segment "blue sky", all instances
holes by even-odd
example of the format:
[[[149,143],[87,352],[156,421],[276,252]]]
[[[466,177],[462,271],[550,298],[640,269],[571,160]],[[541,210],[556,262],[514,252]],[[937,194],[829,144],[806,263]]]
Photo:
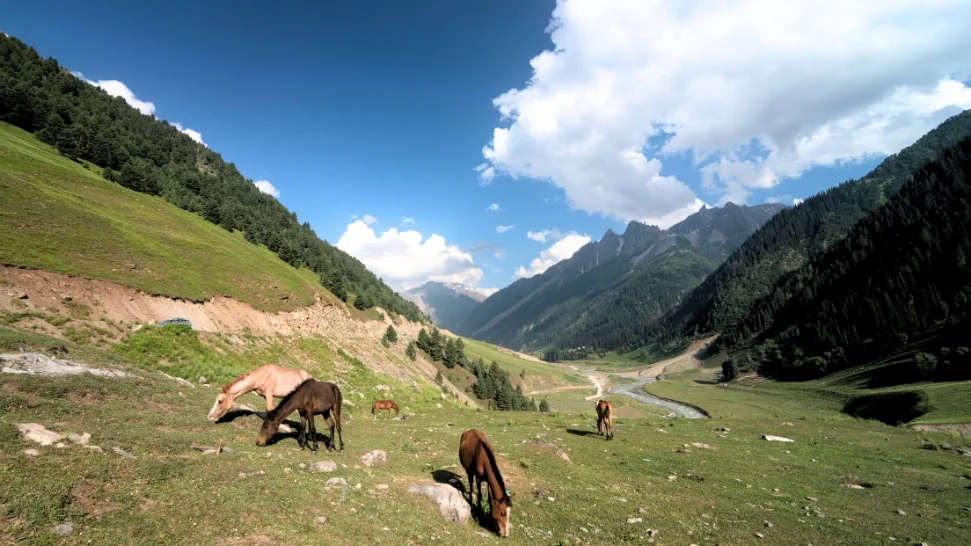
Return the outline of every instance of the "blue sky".
[[[703,203],[783,201],[788,204],[863,173],[952,114],[970,106],[968,47],[966,5],[927,9],[916,19],[908,6],[876,2],[848,8],[837,2],[805,13],[787,3],[774,14],[741,3],[725,14],[720,7],[651,6],[640,2],[574,0],[557,7],[556,1],[436,2],[346,2],[283,8],[256,2],[27,3],[5,13],[0,28],[91,81],[118,80],[142,101],[152,102],[156,116],[201,133],[203,140],[250,179],[270,181],[284,204],[310,223],[320,236],[356,255],[394,286],[405,289],[431,277],[491,289],[544,269],[609,228],[620,232],[630,218],[671,224]],[[812,41],[772,44],[788,26]],[[861,35],[895,38],[893,46],[847,38]],[[852,23],[853,33],[832,23],[833,15]],[[934,29],[935,40],[919,38],[922,25]],[[717,20],[725,36],[705,30]],[[530,239],[528,231],[558,230]]]

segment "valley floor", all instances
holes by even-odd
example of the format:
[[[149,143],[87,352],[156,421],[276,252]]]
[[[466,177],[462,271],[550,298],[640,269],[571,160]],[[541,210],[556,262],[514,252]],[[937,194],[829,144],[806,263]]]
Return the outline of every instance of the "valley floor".
[[[475,520],[461,526],[446,522],[428,499],[407,492],[408,485],[465,479],[457,457],[458,437],[467,427],[483,429],[497,449],[508,489],[515,494],[511,544],[780,544],[971,544],[971,458],[949,451],[921,449],[923,439],[959,447],[969,443],[957,435],[892,427],[840,415],[838,402],[817,398],[801,387],[764,381],[729,388],[677,378],[651,385],[652,392],[702,405],[713,417],[705,420],[665,419],[630,401],[637,418],[618,418],[613,442],[597,436],[592,402],[582,400],[582,390],[563,391],[583,403],[574,407],[553,401],[556,414],[479,412],[415,399],[403,420],[371,419],[365,405],[376,393],[348,387],[344,437],[348,451],[311,456],[287,434],[265,449],[253,444],[261,420],[242,410],[228,423],[212,424],[204,418],[216,394],[212,388],[188,386],[114,359],[101,364],[136,373],[134,377],[0,375],[0,543],[92,544],[483,544],[498,540]],[[88,433],[103,452],[66,443],[64,448],[38,446],[19,438],[16,424],[34,422],[60,433]],[[359,457],[374,448],[387,451],[387,465],[364,467]],[[320,460],[333,460],[338,468],[332,473],[311,473],[304,468]],[[201,453],[192,447],[218,445],[232,449],[219,455]],[[534,442],[540,438],[564,450],[570,462]],[[762,434],[790,437],[794,443],[767,442]],[[72,530],[62,537],[53,531],[58,524],[69,524]],[[249,394],[241,401],[258,406],[259,398]],[[348,485],[326,486],[333,477]],[[135,457],[119,456],[114,447]]]

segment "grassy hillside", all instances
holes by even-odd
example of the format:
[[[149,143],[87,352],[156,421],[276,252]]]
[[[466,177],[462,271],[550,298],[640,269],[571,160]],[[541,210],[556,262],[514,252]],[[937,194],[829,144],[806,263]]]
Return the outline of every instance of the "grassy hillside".
[[[218,295],[230,296],[267,311],[290,309],[313,303],[315,294],[328,295],[312,271],[291,267],[267,249],[247,242],[240,233],[232,233],[155,197],[129,190],[102,178],[96,168],[87,168],[62,156],[57,151],[22,130],[0,122],[0,263],[40,268],[80,276],[117,282],[151,293],[199,301]]]
[[[652,537],[655,544],[904,544],[963,545],[971,542],[971,520],[966,509],[971,460],[952,451],[921,449],[925,440],[967,447],[969,440],[941,433],[921,432],[853,419],[838,413],[839,399],[822,398],[800,386],[762,381],[748,387],[726,388],[686,381],[668,381],[652,386],[706,408],[714,418],[703,421],[617,418],[612,443],[597,437],[589,403],[572,414],[502,413],[435,409],[430,400],[406,421],[370,420],[367,407],[347,407],[343,433],[347,451],[312,456],[286,434],[268,448],[254,446],[260,419],[242,413],[229,423],[211,424],[204,418],[216,393],[211,388],[187,388],[153,374],[127,380],[86,376],[59,378],[3,375],[0,383],[0,542],[39,544],[204,544],[263,545],[336,543],[389,544],[491,544],[497,540],[475,521],[459,526],[446,523],[433,503],[406,491],[409,485],[464,477],[458,465],[457,440],[463,429],[481,428],[497,448],[507,488],[515,495],[510,544],[603,544],[646,543]],[[15,423],[36,422],[60,433],[87,432],[104,453],[78,447],[38,447],[18,439]],[[126,356],[68,345],[69,355],[99,364],[130,367]],[[387,465],[364,468],[358,458],[373,448],[387,451]],[[193,443],[214,446],[221,440],[234,451],[215,456],[192,450]],[[338,467],[334,473],[309,473],[302,467],[320,460],[334,460]],[[5,352],[25,342],[24,335],[0,332],[0,346]],[[539,437],[565,450],[572,464],[532,441]],[[759,439],[763,433],[787,436],[796,442],[782,445]],[[59,538],[52,530],[59,523],[72,524],[72,534]],[[346,481],[347,488],[324,485],[335,476]],[[134,455],[132,460],[114,454],[116,446]],[[369,386],[349,381],[345,393]],[[21,453],[27,447],[39,450],[34,458]],[[29,348],[49,342],[34,336]],[[590,498],[597,498],[597,511],[591,511]]]
[[[465,345],[465,354],[470,359],[481,359],[488,364],[493,361],[497,362],[500,368],[509,373],[514,385],[522,384],[526,393],[563,386],[587,384],[585,380],[568,368],[524,359],[509,353],[500,351],[495,345],[467,338],[463,338]],[[520,381],[519,374],[525,372],[525,379]]]

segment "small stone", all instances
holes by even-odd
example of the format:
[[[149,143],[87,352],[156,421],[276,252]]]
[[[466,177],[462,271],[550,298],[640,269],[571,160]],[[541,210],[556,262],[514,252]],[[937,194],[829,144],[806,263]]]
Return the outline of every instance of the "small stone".
[[[906,512],[903,510],[898,508],[896,511],[897,514],[902,516],[906,516]]]
[[[549,497],[546,499],[550,502],[555,502],[555,497]]]
[[[299,468],[304,469],[308,468],[306,467],[308,466],[304,463],[299,463]]]
[[[442,407],[443,406],[439,403],[436,403],[436,409],[441,409]]]
[[[648,529],[647,531],[647,535],[650,537],[654,537],[658,535],[658,531],[654,529]]]
[[[762,522],[766,528],[772,528],[773,526],[773,525],[770,521],[766,520]]]
[[[675,481],[677,478],[677,476],[673,474],[667,476],[667,480],[671,481]]]
[[[69,523],[63,523],[56,525],[53,529],[54,533],[62,536],[67,535],[73,532],[73,526]]]
[[[198,380],[198,382],[200,385],[204,385],[208,383],[208,381],[206,377],[202,376],[200,376]]]
[[[90,433],[84,433],[83,435],[79,435],[74,433],[70,433],[65,437],[73,443],[80,445],[87,445],[89,442],[91,437]]]
[[[952,448],[953,447],[949,444],[945,443],[941,444],[940,445],[940,449],[943,450],[951,450]]]
[[[386,484],[378,484],[374,487],[378,490],[386,490],[390,487]]]
[[[763,440],[777,442],[791,443],[795,441],[785,437],[762,434],[761,439]]]
[[[23,450],[24,455],[31,457],[35,457],[39,455],[39,454],[38,450],[32,448]]]
[[[322,516],[318,516],[314,519],[318,525],[324,525],[327,521],[326,517]]]
[[[371,467],[386,464],[387,462],[387,455],[385,451],[381,450],[374,450],[363,455],[360,459],[362,464],[367,467]]]
[[[343,478],[331,478],[326,481],[324,486],[326,488],[339,486],[343,488],[347,488],[347,481]]]
[[[764,535],[761,533],[755,532],[757,533],[754,533],[755,536],[760,539],[764,538]]]
[[[354,487],[355,490],[360,490],[362,486],[361,483],[356,483]]]
[[[337,471],[337,466],[335,462],[328,460],[321,460],[310,464],[309,469],[312,472],[323,472],[327,473]]]
[[[99,452],[99,453],[103,453],[104,452],[102,448],[100,446],[96,445],[85,445],[84,448]]]
[[[639,514],[645,514],[646,512],[645,508],[639,507],[635,511]]]
[[[627,523],[629,524],[640,523],[643,521],[642,518],[638,518],[632,517],[627,519]]]
[[[54,447],[60,449],[66,448],[67,446],[66,444],[62,442],[59,442],[55,444]]]
[[[123,458],[128,459],[136,459],[135,455],[132,454],[119,447],[112,447],[112,451]]]
[[[284,469],[284,473],[288,473],[287,474],[292,472],[292,469],[289,467],[285,467]]]
[[[74,300],[73,299],[70,295],[65,294],[61,294],[61,299],[66,302],[70,302]]]
[[[806,499],[813,502],[817,502],[819,501],[818,498],[813,497],[809,496],[807,496]]]

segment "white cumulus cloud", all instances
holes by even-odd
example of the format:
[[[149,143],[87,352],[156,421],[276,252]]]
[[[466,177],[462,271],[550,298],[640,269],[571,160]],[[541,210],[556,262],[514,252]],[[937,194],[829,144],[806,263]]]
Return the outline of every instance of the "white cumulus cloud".
[[[500,174],[546,180],[563,190],[571,207],[624,220],[678,220],[700,205],[699,197],[681,181],[662,172],[662,161],[674,154],[686,154],[702,174],[703,189],[718,201],[744,202],[754,188],[769,188],[816,165],[834,165],[897,152],[949,116],[971,106],[971,89],[960,82],[971,73],[971,7],[967,0],[860,0],[724,1],[714,0],[559,0],[553,12],[549,30],[553,47],[531,59],[532,75],[524,87],[507,91],[493,101],[504,121],[483,149],[484,162],[476,168],[484,184]]]
[[[548,239],[552,241],[558,240],[562,238],[562,233],[558,229],[554,228],[555,229],[548,229],[537,232],[532,231],[528,231],[527,236],[530,239],[544,244]]]
[[[415,222],[415,218],[411,217],[402,217],[402,224],[414,224]]]
[[[793,201],[793,206],[796,206],[804,202],[804,199],[796,198],[794,198]]]
[[[495,212],[500,210],[500,205],[496,203],[495,203],[488,205],[487,210],[490,211]]]
[[[188,128],[184,128],[180,123],[177,122],[172,125],[183,133],[190,137],[193,140],[200,144],[205,145],[205,143],[202,139],[201,133],[192,129]]]
[[[496,232],[500,234],[504,233],[514,228],[516,226],[512,225],[498,225],[496,228]]]
[[[397,290],[406,290],[425,283],[430,280],[459,283],[473,288],[483,279],[483,271],[475,264],[472,255],[453,245],[449,245],[443,237],[434,233],[425,240],[421,233],[413,230],[399,231],[393,228],[378,234],[361,219],[349,224],[336,244],[337,247],[362,261],[369,269]]]
[[[262,192],[266,194],[270,195],[275,198],[279,198],[280,193],[269,181],[265,180],[259,180],[254,182],[254,185]]]
[[[583,246],[591,241],[590,237],[586,235],[580,235],[572,231],[547,249],[542,251],[539,256],[531,261],[528,267],[521,266],[516,269],[514,276],[522,278],[528,278],[544,272],[550,267],[563,260],[569,258],[578,250]]]
[[[369,214],[365,214],[362,218],[361,216],[361,221],[365,224],[370,225],[376,223],[377,223],[378,219],[373,216]]]
[[[155,109],[155,105],[151,102],[138,99],[134,93],[123,82],[116,80],[89,80],[80,72],[73,72],[71,73],[88,83],[104,90],[110,95],[123,98],[129,105],[135,108],[145,115],[154,115]]]
[[[499,288],[492,287],[488,288],[484,287],[478,288],[472,288],[470,289],[481,294],[488,297],[495,293],[499,291]]]

